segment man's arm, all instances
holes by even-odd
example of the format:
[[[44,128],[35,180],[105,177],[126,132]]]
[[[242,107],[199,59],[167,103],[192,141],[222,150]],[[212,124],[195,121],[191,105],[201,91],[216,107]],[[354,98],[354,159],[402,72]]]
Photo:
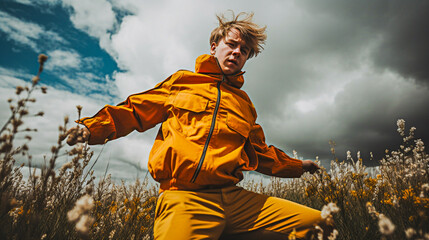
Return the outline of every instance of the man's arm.
[[[107,105],[92,117],[82,118],[76,122],[85,126],[81,127],[74,127],[68,131],[69,134],[67,142],[70,146],[79,142],[83,142],[87,141],[91,144],[102,144],[109,140],[113,140],[126,135],[135,130],[142,132],[153,127],[157,124],[165,120],[167,111],[166,103],[169,96],[170,86],[170,77],[154,88],[147,91],[129,96],[127,100],[115,106]]]
[[[264,133],[260,125],[255,124],[250,134],[250,138],[253,147],[256,151],[258,158],[258,166],[256,170],[257,171],[267,175],[281,177],[300,177],[304,172],[308,172],[313,173],[319,169],[319,166],[311,160],[301,160],[292,158],[285,153],[281,150],[273,146],[268,146],[265,142],[265,138]]]

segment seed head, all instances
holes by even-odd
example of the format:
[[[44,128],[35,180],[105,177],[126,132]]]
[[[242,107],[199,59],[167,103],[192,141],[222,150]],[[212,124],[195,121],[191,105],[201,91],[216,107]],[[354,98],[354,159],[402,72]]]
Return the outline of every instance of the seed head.
[[[39,76],[36,76],[32,78],[32,81],[33,85],[36,85],[40,80]]]
[[[405,120],[401,119],[398,119],[397,122],[398,129],[397,127],[398,134],[399,132],[401,136],[404,136],[405,135],[404,130],[405,132]]]
[[[16,94],[19,95],[20,95],[20,93],[25,89],[21,86],[17,86],[16,89]]]
[[[43,65],[47,60],[48,58],[49,57],[44,54],[40,54],[38,57],[38,60],[39,64]]]
[[[42,88],[41,86],[41,90],[43,94],[46,94],[47,92],[47,87],[43,86]]]

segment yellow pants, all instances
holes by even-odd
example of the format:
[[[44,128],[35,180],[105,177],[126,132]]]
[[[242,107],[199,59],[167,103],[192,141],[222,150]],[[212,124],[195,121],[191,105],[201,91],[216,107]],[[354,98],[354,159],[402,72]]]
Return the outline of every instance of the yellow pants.
[[[288,239],[289,233],[295,229],[297,239],[303,238],[310,229],[321,220],[320,211],[283,199],[263,195],[248,191],[240,187],[231,186],[220,189],[212,189],[193,191],[172,190],[164,191],[159,198],[157,203],[154,230],[154,239],[159,240],[179,240],[202,239],[256,239],[260,240],[277,239]]]

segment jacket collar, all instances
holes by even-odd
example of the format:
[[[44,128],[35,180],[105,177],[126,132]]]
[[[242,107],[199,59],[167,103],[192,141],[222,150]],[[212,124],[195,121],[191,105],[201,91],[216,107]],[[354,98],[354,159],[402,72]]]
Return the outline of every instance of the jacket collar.
[[[244,72],[243,71],[239,73],[232,75],[225,75],[222,71],[218,63],[216,58],[211,55],[205,54],[200,56],[199,56],[196,61],[195,72],[203,74],[212,75],[220,80],[222,80],[224,76],[227,82],[227,83],[235,87],[240,88],[241,88],[244,83],[244,79],[243,76]]]

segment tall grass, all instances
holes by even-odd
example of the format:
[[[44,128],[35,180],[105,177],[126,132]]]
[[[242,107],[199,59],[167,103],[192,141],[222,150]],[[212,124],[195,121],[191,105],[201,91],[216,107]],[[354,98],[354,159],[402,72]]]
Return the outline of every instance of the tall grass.
[[[33,78],[30,87],[17,86],[15,99],[9,99],[11,115],[0,131],[0,239],[152,239],[154,213],[158,190],[145,179],[131,184],[114,184],[107,173],[100,180],[94,177],[92,168],[98,159],[86,144],[80,144],[72,148],[66,147],[64,143],[69,125],[67,116],[59,129],[58,142],[52,147],[50,155],[44,159],[46,163],[38,173],[31,165],[32,159],[29,153],[28,144],[31,140],[31,136],[25,136],[26,142],[16,145],[15,138],[35,129],[24,128],[24,118],[30,115],[29,105],[36,100],[31,97],[33,91],[47,92],[46,87],[39,87],[40,75],[47,57],[42,54],[39,58],[40,68],[38,74]],[[298,202],[322,210],[322,216],[333,231],[329,239],[429,239],[429,158],[420,139],[414,139],[415,127],[406,132],[404,120],[397,120],[398,132],[403,139],[403,144],[395,151],[386,151],[386,155],[376,168],[367,169],[359,155],[355,161],[350,155],[346,161],[333,160],[329,169],[323,169],[314,175],[304,174],[301,178],[284,180],[275,177],[267,184],[253,180],[244,181],[241,185],[249,190]],[[27,158],[31,173],[27,179],[22,176],[23,165],[17,167],[15,161],[19,155]],[[71,160],[58,168],[56,165],[57,160],[66,156]],[[318,227],[319,234],[313,237],[321,240],[322,232],[328,229]],[[292,232],[288,239],[295,239]],[[43,116],[42,112],[32,115]]]

